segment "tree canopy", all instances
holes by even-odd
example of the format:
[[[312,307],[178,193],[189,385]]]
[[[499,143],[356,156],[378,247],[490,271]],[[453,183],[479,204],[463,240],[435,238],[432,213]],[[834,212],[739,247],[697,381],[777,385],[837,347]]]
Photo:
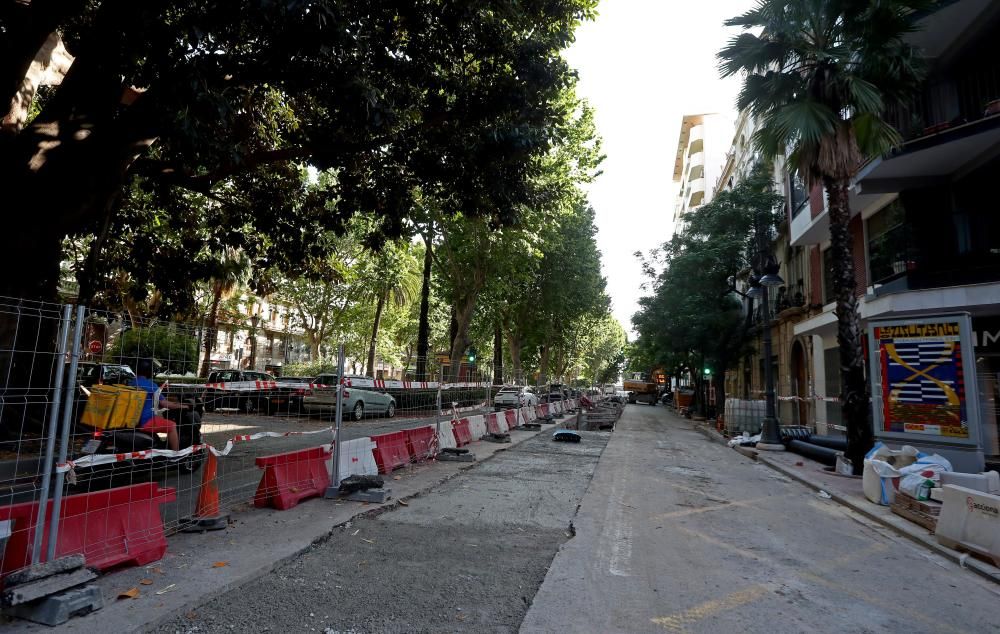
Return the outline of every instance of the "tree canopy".
[[[435,197],[444,212],[484,217],[491,223],[508,223],[543,194],[533,186],[534,157],[548,152],[570,105],[559,96],[575,79],[559,52],[572,41],[575,26],[594,15],[596,0],[532,1],[495,0],[355,3],[340,0],[223,2],[8,2],[0,12],[0,87],[8,107],[0,136],[0,181],[7,208],[19,210],[4,238],[6,263],[35,262],[23,275],[6,277],[0,294],[54,298],[64,238],[87,238],[99,254],[116,241],[129,245],[131,262],[158,260],[169,270],[203,248],[239,247],[254,261],[255,269],[300,269],[323,251],[327,232],[342,233],[349,217],[363,210],[378,219],[373,242],[403,235],[417,192]],[[48,66],[62,42],[72,62],[47,88],[31,63]],[[331,175],[320,187],[305,188],[301,174],[304,164]],[[197,264],[183,271],[185,277],[201,273]],[[129,242],[117,240],[120,232],[133,233]],[[137,265],[138,277],[155,275]]]

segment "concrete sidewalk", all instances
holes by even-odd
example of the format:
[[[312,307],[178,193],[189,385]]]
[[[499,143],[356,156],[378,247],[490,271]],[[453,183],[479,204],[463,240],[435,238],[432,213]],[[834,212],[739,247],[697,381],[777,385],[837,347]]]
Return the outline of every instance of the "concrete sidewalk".
[[[144,568],[129,568],[102,576],[97,580],[106,602],[103,609],[85,617],[72,619],[59,629],[66,631],[91,632],[146,631],[187,612],[190,608],[255,580],[284,562],[307,550],[337,527],[359,515],[394,508],[402,501],[427,491],[491,457],[553,428],[545,425],[541,431],[511,431],[512,444],[476,442],[469,447],[477,456],[478,463],[430,462],[411,465],[386,476],[387,487],[392,489],[392,499],[382,505],[317,499],[309,500],[288,511],[255,508],[248,502],[231,513],[232,522],[227,530],[211,533],[174,535],[168,538],[168,552],[162,560]],[[3,627],[6,631],[49,632],[49,627],[15,620]],[[118,599],[118,594],[137,587],[141,593],[137,599]]]
[[[933,534],[925,528],[892,512],[890,508],[872,503],[864,495],[860,478],[845,477],[825,470],[822,465],[791,452],[762,452],[752,448],[739,448],[740,452],[796,480],[817,491],[825,491],[836,501],[922,546],[967,568],[993,582],[1000,583],[1000,568],[982,560],[951,549],[939,544]],[[714,430],[704,426],[698,426],[699,431],[724,444],[727,440]]]
[[[685,421],[662,407],[629,405],[609,443],[575,521],[576,535],[558,553],[521,627],[521,632],[647,632],[680,631],[716,633],[775,632],[996,632],[995,610],[1000,593],[996,586],[779,473],[706,438]]]

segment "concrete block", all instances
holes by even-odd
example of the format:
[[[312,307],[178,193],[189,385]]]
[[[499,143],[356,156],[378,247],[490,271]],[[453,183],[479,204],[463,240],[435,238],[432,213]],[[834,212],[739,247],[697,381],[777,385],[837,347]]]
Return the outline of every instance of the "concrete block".
[[[61,625],[74,616],[81,616],[103,608],[103,598],[99,587],[95,585],[85,585],[23,605],[19,605],[5,610],[9,615],[50,626]]]

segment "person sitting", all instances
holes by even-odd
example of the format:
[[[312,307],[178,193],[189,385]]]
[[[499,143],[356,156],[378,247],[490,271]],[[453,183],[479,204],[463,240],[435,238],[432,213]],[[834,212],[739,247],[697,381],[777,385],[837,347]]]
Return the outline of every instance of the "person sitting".
[[[179,450],[179,438],[176,423],[168,419],[157,415],[154,406],[154,401],[159,391],[159,386],[152,380],[153,366],[151,359],[140,359],[137,364],[136,372],[137,376],[135,383],[137,388],[143,389],[147,392],[138,426],[145,431],[151,433],[165,433],[167,437],[168,447],[173,450]],[[160,397],[158,406],[165,409],[187,409],[186,405],[176,403]]]

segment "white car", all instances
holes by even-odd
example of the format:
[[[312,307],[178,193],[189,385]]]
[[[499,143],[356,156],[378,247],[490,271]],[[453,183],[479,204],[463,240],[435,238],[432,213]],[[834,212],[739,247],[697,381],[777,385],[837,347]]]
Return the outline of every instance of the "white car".
[[[533,406],[537,405],[539,401],[538,397],[529,387],[521,386],[503,386],[494,398],[494,405],[495,409],[500,410],[509,409],[526,406]]]

